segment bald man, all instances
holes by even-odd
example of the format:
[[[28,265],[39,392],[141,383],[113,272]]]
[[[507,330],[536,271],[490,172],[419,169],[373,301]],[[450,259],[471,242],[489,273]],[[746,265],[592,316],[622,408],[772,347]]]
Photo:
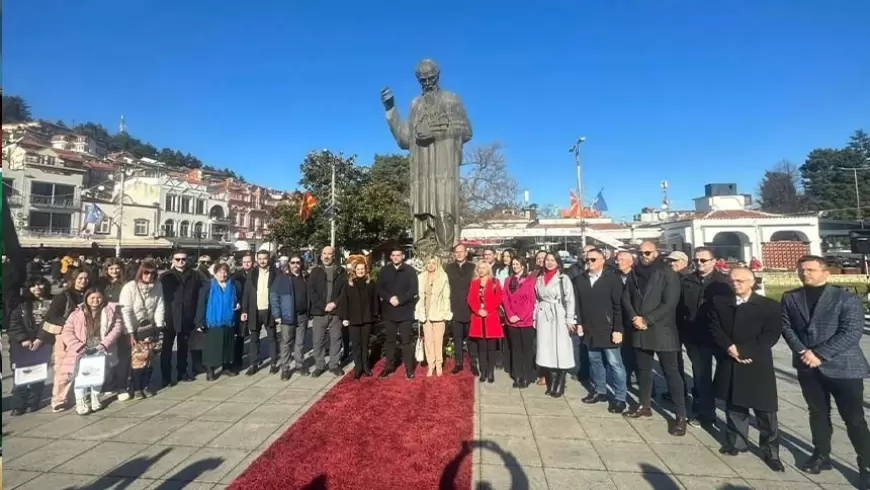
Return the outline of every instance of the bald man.
[[[645,242],[640,245],[640,259],[627,278],[623,295],[624,313],[629,315],[634,329],[632,340],[635,351],[640,406],[624,414],[628,418],[643,418],[652,416],[651,399],[653,384],[653,360],[657,355],[676,408],[676,419],[669,431],[673,436],[685,436],[687,428],[686,406],[682,379],[678,367],[678,358],[681,348],[676,322],[676,312],[681,290],[680,280],[676,272],[660,259],[656,244]]]
[[[733,294],[726,296],[717,296],[712,299],[710,330],[718,351],[718,360],[714,380],[716,397],[726,402],[726,442],[720,449],[720,453],[732,456],[748,451],[749,409],[753,410],[759,432],[759,448],[764,461],[770,469],[776,472],[785,472],[784,467],[779,457],[779,444],[777,414],[778,398],[772,348],[778,342],[781,332],[780,306],[776,301],[754,293],[755,275],[748,268],[737,268],[730,270],[729,280]]]
[[[327,246],[322,249],[321,256],[321,263],[312,269],[307,283],[310,308],[309,315],[312,320],[313,342],[313,356],[315,360],[315,369],[311,376],[318,377],[327,371],[325,345],[328,338],[329,371],[336,376],[344,375],[340,362],[340,352],[342,345],[342,322],[338,315],[339,307],[339,301],[348,282],[346,270],[335,263],[335,255],[333,247]]]

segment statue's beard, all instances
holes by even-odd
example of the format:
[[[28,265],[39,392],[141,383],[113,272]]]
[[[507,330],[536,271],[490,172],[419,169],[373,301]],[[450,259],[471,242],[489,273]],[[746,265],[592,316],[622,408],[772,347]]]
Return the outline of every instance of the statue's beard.
[[[438,90],[438,85],[434,83],[431,84],[425,83],[423,84],[422,85],[422,89],[424,94],[429,93],[433,93]]]

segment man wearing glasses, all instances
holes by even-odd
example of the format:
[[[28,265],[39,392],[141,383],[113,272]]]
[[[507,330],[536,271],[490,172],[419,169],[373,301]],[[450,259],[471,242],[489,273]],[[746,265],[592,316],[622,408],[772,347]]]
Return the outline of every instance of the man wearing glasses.
[[[174,385],[172,378],[172,344],[177,343],[176,358],[177,380],[187,382],[194,380],[187,372],[187,362],[190,335],[195,330],[194,326],[200,291],[204,284],[196,270],[187,267],[188,258],[185,251],[177,251],[173,254],[171,268],[159,278],[163,289],[166,316],[163,348],[161,354],[161,371],[164,387]]]
[[[681,297],[677,312],[677,322],[681,339],[685,346],[691,364],[695,398],[693,402],[694,418],[689,422],[695,426],[712,427],[716,420],[713,387],[713,361],[715,345],[710,330],[710,311],[713,299],[720,296],[731,297],[732,293],[728,276],[715,268],[715,259],[711,249],[704,247],[697,247],[694,252],[693,264],[696,271],[682,276],[682,286]]]
[[[303,376],[308,376],[310,372],[303,362],[303,351],[309,319],[309,301],[307,291],[307,278],[303,269],[302,257],[295,255],[289,258],[288,270],[294,293],[296,320],[295,331],[286,328],[288,336],[285,340],[288,349],[293,346],[293,358],[295,362],[296,372]],[[282,354],[282,358],[288,362],[285,367],[289,366],[289,354]]]

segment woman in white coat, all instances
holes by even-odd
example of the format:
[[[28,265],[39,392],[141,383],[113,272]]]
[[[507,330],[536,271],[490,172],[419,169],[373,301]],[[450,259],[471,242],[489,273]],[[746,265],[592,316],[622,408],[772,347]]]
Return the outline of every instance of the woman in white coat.
[[[415,318],[422,325],[426,359],[428,366],[428,376],[441,376],[443,371],[443,341],[446,322],[452,321],[452,314],[450,300],[450,289],[447,275],[442,266],[441,261],[436,255],[426,260],[424,271],[418,275],[418,287],[419,295],[415,310]]]
[[[570,278],[564,273],[561,261],[558,256],[552,253],[547,253],[544,263],[544,271],[536,278],[536,294],[538,303],[535,312],[535,323],[537,334],[536,364],[546,372],[547,394],[558,398],[564,394],[567,371],[575,367],[573,348],[571,337],[576,328],[574,290]]]

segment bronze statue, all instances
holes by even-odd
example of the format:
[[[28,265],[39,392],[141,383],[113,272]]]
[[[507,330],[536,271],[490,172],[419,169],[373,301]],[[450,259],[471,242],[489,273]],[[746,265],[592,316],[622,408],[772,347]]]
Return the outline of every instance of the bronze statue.
[[[382,90],[381,95],[390,129],[400,148],[410,150],[410,197],[412,214],[414,218],[413,237],[416,247],[425,249],[429,253],[448,250],[459,241],[459,191],[460,165],[462,161],[463,147],[472,137],[471,125],[462,102],[457,94],[439,89],[440,71],[436,63],[430,59],[424,59],[417,65],[416,76],[422,88],[422,94],[413,99],[408,120],[403,122],[396,108],[392,92],[388,87]]]

